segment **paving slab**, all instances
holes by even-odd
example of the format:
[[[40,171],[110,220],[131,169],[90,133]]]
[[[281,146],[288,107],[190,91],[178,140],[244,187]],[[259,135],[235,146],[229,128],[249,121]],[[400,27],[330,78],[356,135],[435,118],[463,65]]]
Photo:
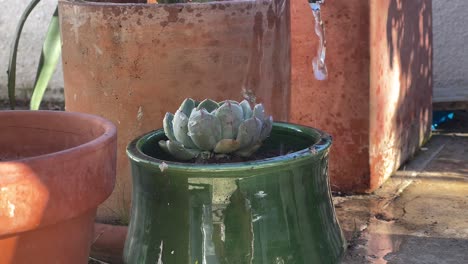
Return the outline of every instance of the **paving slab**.
[[[409,264],[413,263],[436,264],[463,264],[468,263],[468,134],[464,126],[460,126],[460,119],[453,122],[459,126],[454,129],[448,128],[435,132],[432,138],[413,160],[404,166],[381,188],[372,194],[365,196],[334,197],[337,214],[348,241],[348,251],[342,263],[346,264],[379,263],[398,264]]]

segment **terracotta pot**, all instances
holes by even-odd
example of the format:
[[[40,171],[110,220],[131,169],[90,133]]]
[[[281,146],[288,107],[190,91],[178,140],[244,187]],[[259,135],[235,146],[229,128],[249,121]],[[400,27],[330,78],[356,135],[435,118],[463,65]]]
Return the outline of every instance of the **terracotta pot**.
[[[132,214],[125,246],[124,261],[129,264],[161,263],[170,264],[203,263],[248,263],[255,264],[278,263],[339,263],[345,248],[345,241],[336,217],[332,201],[328,176],[328,161],[331,138],[323,132],[307,127],[284,123],[275,123],[271,134],[258,152],[284,150],[286,154],[263,160],[218,164],[195,164],[191,162],[179,162],[159,148],[158,141],[166,138],[163,130],[153,131],[136,139],[128,146],[128,155],[132,162],[133,188]]]
[[[105,200],[113,190],[115,179],[116,155],[116,129],[113,124],[102,118],[85,114],[47,111],[0,111],[0,159],[0,203],[0,264],[61,263],[87,263],[89,251],[93,237],[93,226],[97,206]]]
[[[116,264],[123,263],[123,253],[125,241],[127,234],[128,226],[122,226],[112,225],[108,224],[96,223],[94,227],[94,236],[93,243],[91,247],[91,256],[96,259],[109,263]]]
[[[199,100],[210,98],[218,101],[226,99],[242,99],[241,91],[243,87],[254,91],[258,101],[263,102],[276,120],[287,120],[289,109],[290,49],[289,0],[240,0],[205,3],[175,4],[168,5],[156,4],[139,4],[140,0],[116,1],[86,1],[60,0],[59,8],[63,47],[63,58],[66,110],[98,114],[114,122],[119,129],[116,190],[104,207],[100,207],[100,216],[117,217],[113,212],[125,211],[130,203],[131,184],[129,163],[125,154],[126,145],[132,139],[161,125],[166,111],[174,111],[187,96]]]
[[[330,157],[331,161],[330,173],[332,186],[335,190],[347,192],[371,192],[377,188],[403,163],[411,157],[430,136],[432,107],[432,0],[401,1],[397,0],[377,0],[373,1],[353,0],[327,0],[322,7],[322,15],[326,27],[327,53],[327,63],[330,76],[327,81],[319,81],[315,80],[311,63],[311,51],[316,51],[317,39],[313,29],[314,19],[306,0],[291,2],[291,29],[292,41],[291,46],[292,62],[291,113],[290,121],[321,128],[327,131],[334,137],[335,147]]]

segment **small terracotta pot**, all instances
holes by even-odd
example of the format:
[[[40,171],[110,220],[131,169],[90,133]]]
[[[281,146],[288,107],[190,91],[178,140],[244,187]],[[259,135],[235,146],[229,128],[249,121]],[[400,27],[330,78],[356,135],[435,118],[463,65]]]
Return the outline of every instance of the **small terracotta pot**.
[[[116,155],[116,128],[112,123],[100,117],[78,113],[43,111],[0,111],[0,263],[30,264],[51,263],[87,263],[90,248],[93,238],[93,229],[96,209],[112,192],[115,181]]]
[[[111,225],[107,224],[96,223],[94,227],[94,238],[93,243],[91,249],[91,256],[99,260],[114,264],[118,264],[123,263],[123,253],[128,227],[124,226]]]

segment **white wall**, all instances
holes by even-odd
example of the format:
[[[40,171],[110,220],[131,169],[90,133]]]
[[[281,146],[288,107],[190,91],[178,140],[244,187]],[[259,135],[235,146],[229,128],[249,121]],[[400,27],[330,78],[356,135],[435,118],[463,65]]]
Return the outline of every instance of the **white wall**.
[[[442,94],[454,94],[454,91],[465,91],[468,95],[468,0],[433,0],[433,27],[434,49],[434,101]]]
[[[51,17],[57,4],[57,0],[42,0],[31,14],[23,30],[23,35],[21,39],[18,54],[17,77],[17,97],[21,99],[29,98],[36,74],[37,65],[39,60],[43,40]],[[7,75],[6,73],[8,65],[11,42],[20,16],[30,0],[0,0],[0,99],[7,98]],[[46,94],[46,99],[63,100],[63,81],[60,64],[58,67],[50,86]]]

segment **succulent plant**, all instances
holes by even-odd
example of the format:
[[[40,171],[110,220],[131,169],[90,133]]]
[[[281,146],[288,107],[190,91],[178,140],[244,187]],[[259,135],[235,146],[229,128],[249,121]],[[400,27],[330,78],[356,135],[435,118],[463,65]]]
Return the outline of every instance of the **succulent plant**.
[[[188,97],[181,105],[174,115],[171,113],[166,113],[163,123],[164,130],[168,140],[159,142],[160,147],[178,160],[189,160],[197,158],[206,159],[214,156],[229,155],[237,155],[243,157],[248,157],[258,150],[262,143],[270,134],[273,122],[272,117],[266,115],[262,104],[258,104],[252,109],[249,103],[245,100],[240,103],[236,101],[228,100],[218,103],[212,100],[208,99],[198,103]]]

